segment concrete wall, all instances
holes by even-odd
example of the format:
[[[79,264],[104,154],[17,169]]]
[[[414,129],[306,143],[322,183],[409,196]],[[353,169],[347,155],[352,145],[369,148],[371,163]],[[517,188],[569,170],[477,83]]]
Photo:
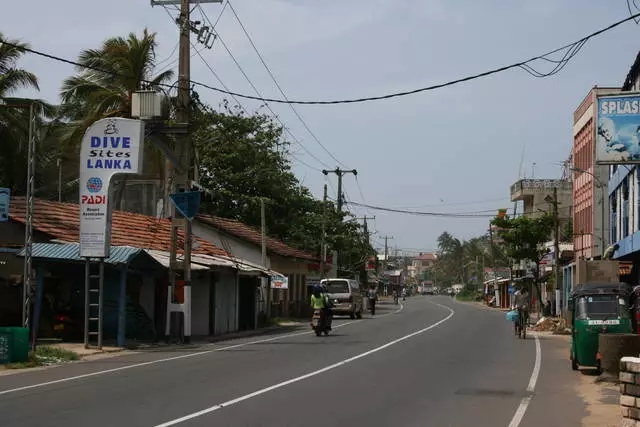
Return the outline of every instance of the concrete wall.
[[[640,358],[634,357],[623,357],[620,361],[620,371],[619,375],[620,385],[620,401],[622,416],[623,417],[621,427],[633,427],[640,426]]]
[[[221,231],[201,223],[197,220],[192,221],[192,230],[194,234],[214,244],[215,246],[229,251],[236,257],[258,264],[262,264],[262,258],[261,247],[221,232]],[[270,258],[268,255],[267,260],[267,267],[270,267]]]
[[[588,261],[577,259],[575,265],[575,284],[596,283],[614,283],[619,281],[619,265],[618,261],[612,260],[604,260]]]

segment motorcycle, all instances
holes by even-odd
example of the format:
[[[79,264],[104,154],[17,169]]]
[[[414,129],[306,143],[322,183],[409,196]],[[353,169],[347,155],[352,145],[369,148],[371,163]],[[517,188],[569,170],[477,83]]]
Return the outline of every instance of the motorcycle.
[[[326,337],[331,329],[327,315],[323,313],[322,309],[314,309],[311,324],[311,328],[315,331],[316,336],[320,336],[323,332]]]

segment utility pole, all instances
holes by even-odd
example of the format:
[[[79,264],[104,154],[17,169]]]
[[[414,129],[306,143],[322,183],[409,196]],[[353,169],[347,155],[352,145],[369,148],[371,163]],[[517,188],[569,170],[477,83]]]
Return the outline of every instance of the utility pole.
[[[393,239],[393,236],[384,236],[385,244],[384,249],[383,270],[382,269],[383,279],[387,270],[388,249],[388,241],[389,239]],[[387,284],[385,282],[385,294],[389,293],[388,292]]]
[[[357,176],[357,169],[349,170],[343,170],[338,167],[333,170],[322,170],[322,173],[326,176],[330,173],[334,173],[338,176],[337,203],[337,208],[339,213],[343,212],[342,211],[343,203],[342,180],[343,176],[348,173],[351,173],[355,176]],[[340,277],[340,270],[341,266],[340,259],[340,251],[337,251],[337,276]]]
[[[267,266],[267,256],[266,219],[266,215],[265,204],[264,199],[261,199],[261,247],[262,265],[266,270]],[[270,318],[271,306],[271,295],[270,280],[269,277],[266,281],[266,306],[265,313],[268,319]]]
[[[362,270],[360,272],[360,279],[363,285],[368,289],[368,280],[367,269],[369,253],[367,253],[367,257],[365,258]],[[364,217],[360,218],[353,218],[356,220],[363,220],[363,226],[366,245],[370,245],[368,226],[367,219],[375,219],[375,216],[369,217],[365,215]]]
[[[334,173],[338,176],[337,203],[337,207],[339,212],[341,212],[343,204],[342,180],[343,176],[348,173],[352,173],[355,176],[357,176],[357,169],[349,170],[343,170],[338,167],[334,170],[322,170],[322,172],[325,176],[330,173]]]
[[[553,187],[553,209],[554,231],[554,264],[555,292],[555,311],[558,316],[561,312],[561,286],[559,264],[560,257],[559,250],[559,218],[558,207],[557,188]]]
[[[325,273],[326,251],[326,225],[327,203],[327,184],[324,184],[323,201],[323,214],[322,219],[321,242],[321,248],[320,246],[321,253],[320,276],[323,280],[325,277]]]
[[[191,333],[191,264],[192,236],[191,223],[172,204],[170,208],[171,216],[171,232],[169,273],[170,295],[169,304],[179,304],[183,317],[184,342],[189,344]],[[193,26],[190,20],[190,4],[205,3],[220,3],[222,0],[151,0],[151,6],[180,5],[180,14],[177,21],[179,28],[179,55],[176,121],[188,129],[190,119],[190,34],[193,30]],[[169,173],[169,179],[170,193],[187,192],[192,189],[189,173],[192,169],[191,160],[191,144],[190,131],[187,130],[186,136],[176,139],[175,156],[181,169],[171,166]],[[178,228],[183,228],[184,252],[183,261],[179,263],[177,259],[178,243]],[[183,273],[183,293],[177,292],[177,273],[182,267]],[[167,325],[170,325],[171,310],[168,311]],[[169,339],[171,331],[168,327],[166,334]]]
[[[491,247],[492,269],[492,276],[494,287],[494,293],[496,297],[496,306],[500,307],[502,302],[500,300],[499,295],[500,297],[499,289],[497,289],[496,267],[495,262],[495,252],[493,236],[493,226],[490,220],[489,226],[490,242]]]

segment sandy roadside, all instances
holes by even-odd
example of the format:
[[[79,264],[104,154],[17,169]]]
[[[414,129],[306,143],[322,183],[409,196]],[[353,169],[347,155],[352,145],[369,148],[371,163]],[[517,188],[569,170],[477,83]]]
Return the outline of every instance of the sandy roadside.
[[[578,396],[583,400],[587,408],[588,413],[582,420],[582,427],[619,427],[622,420],[619,402],[619,389],[617,385],[610,383],[596,383],[597,375],[587,370],[579,372],[575,372],[575,382],[573,385],[573,389]],[[568,355],[567,352],[570,344],[570,336],[564,335],[554,335],[548,334],[548,336],[566,342],[565,350],[557,350],[556,356],[567,360],[567,369],[569,369]]]

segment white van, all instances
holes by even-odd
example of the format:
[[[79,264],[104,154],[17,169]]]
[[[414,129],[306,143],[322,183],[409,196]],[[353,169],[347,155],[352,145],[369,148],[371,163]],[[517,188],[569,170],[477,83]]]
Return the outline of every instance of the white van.
[[[325,279],[321,280],[321,284],[327,287],[330,299],[334,306],[332,310],[335,315],[349,315],[352,319],[356,318],[360,319],[362,315],[363,296],[358,281],[350,279],[335,278],[333,279]]]

